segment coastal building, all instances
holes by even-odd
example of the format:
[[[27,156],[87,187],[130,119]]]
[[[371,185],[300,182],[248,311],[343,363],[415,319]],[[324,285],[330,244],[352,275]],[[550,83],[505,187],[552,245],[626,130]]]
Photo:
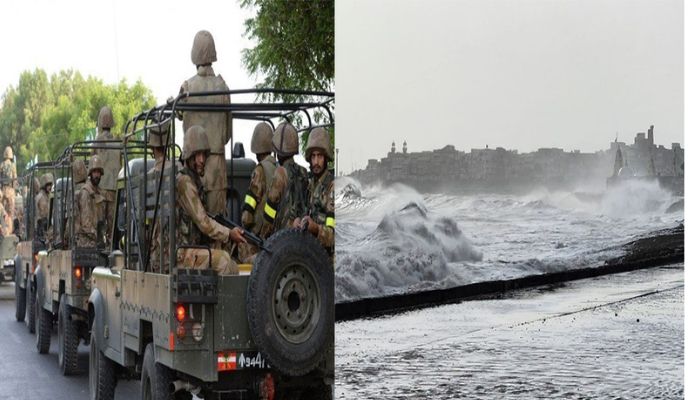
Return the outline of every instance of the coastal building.
[[[670,149],[654,143],[654,127],[650,126],[647,132],[638,133],[630,145],[616,140],[611,143],[608,149],[590,153],[563,150],[559,148],[543,148],[527,153],[519,153],[515,150],[508,150],[502,147],[474,149],[467,152],[457,150],[453,145],[430,151],[407,152],[407,140],[403,144],[402,152],[397,151],[394,141],[387,156],[379,160],[369,159],[365,169],[355,171],[350,175],[365,183],[381,182],[385,184],[401,182],[422,190],[455,189],[459,191],[470,190],[484,190],[497,191],[534,188],[540,186],[550,188],[573,188],[585,185],[592,187],[604,187],[607,178],[612,177],[617,152],[622,158],[622,163],[633,176],[670,176],[681,177],[684,173],[684,150],[679,143],[672,143]]]

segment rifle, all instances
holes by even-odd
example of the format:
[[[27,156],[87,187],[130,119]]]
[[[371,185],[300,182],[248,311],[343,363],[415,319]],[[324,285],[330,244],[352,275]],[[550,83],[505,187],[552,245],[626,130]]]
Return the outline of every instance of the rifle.
[[[243,236],[251,243],[259,247],[260,249],[265,251],[270,254],[271,250],[264,246],[264,241],[262,239],[251,232],[243,228],[235,222],[227,219],[221,214],[213,215],[207,212],[207,215],[212,219],[224,226],[231,229],[236,228],[241,228],[243,231]]]

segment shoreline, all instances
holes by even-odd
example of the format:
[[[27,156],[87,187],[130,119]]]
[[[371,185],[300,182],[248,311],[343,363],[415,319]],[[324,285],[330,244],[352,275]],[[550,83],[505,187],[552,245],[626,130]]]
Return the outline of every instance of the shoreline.
[[[652,232],[645,236],[622,245],[626,251],[625,255],[607,260],[603,265],[529,276],[511,279],[480,282],[448,288],[346,301],[335,304],[335,318],[336,322],[401,313],[406,311],[476,299],[499,298],[508,292],[606,275],[684,262],[684,223],[677,226]]]

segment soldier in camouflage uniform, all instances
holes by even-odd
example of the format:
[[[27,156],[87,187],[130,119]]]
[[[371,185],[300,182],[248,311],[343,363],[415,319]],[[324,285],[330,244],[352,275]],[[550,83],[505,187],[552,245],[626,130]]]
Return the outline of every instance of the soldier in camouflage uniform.
[[[202,200],[205,195],[202,179],[205,173],[205,161],[210,149],[208,138],[203,127],[194,125],[185,132],[183,151],[181,159],[185,167],[176,175],[176,208],[177,246],[209,244],[211,240],[219,242],[225,245],[231,241],[237,243],[246,243],[243,234],[243,230],[239,228],[229,229],[208,217],[207,213]],[[176,256],[178,267],[200,269],[209,268],[209,251],[205,249],[182,248]],[[238,268],[226,251],[221,249],[211,249],[211,267],[221,275],[238,274]]]
[[[306,150],[306,157],[310,164],[310,169],[308,213],[302,220],[295,220],[293,226],[297,227],[307,225],[307,230],[315,236],[332,257],[334,250],[335,233],[334,194],[333,175],[327,168],[327,163],[333,159],[328,132],[323,128],[315,128],[310,132]]]
[[[168,140],[168,136],[171,122],[169,120],[161,124],[157,124],[150,127],[148,131],[148,145],[152,150],[155,162],[154,166],[147,172],[150,174],[156,172],[162,171],[164,160],[166,169],[171,165],[171,161],[166,156],[166,144]]]
[[[36,237],[41,240],[45,241],[49,239],[48,224],[50,209],[50,195],[53,184],[53,175],[50,173],[44,173],[40,179],[40,189],[35,198],[35,206],[36,214],[35,219],[36,223],[35,230]]]
[[[249,189],[245,197],[245,201],[241,218],[244,228],[251,231],[256,234],[260,234],[264,222],[263,215],[263,210],[266,202],[268,191],[273,180],[274,173],[277,167],[275,158],[271,154],[273,147],[272,142],[273,134],[273,130],[271,126],[264,121],[255,126],[251,142],[251,151],[256,154],[258,164],[252,172]],[[251,263],[253,257],[258,251],[258,247],[252,244],[247,243],[239,246],[239,257],[242,262]]]
[[[7,146],[4,151],[4,160],[0,166],[0,181],[2,185],[3,199],[3,206],[11,221],[14,221],[15,209],[15,195],[16,197],[15,189],[17,181],[17,177],[16,166],[13,160],[13,152],[11,147]]]
[[[88,174],[88,179],[78,192],[75,201],[76,208],[74,214],[75,219],[74,224],[74,228],[76,247],[85,248],[93,248],[101,246],[105,244],[105,233],[108,229],[108,222],[105,214],[106,210],[105,198],[100,188],[101,177],[104,175],[104,165],[99,155],[93,155],[89,161]]]
[[[148,171],[148,174],[155,174],[155,181],[157,186],[160,177],[159,173],[163,170],[164,163],[166,172],[171,166],[173,162],[166,157],[166,147],[171,121],[167,121],[160,125],[156,125],[149,128],[148,137],[148,144],[151,148],[154,156],[155,162],[154,166]],[[152,242],[150,248],[150,264],[153,272],[162,273],[168,273],[169,245],[167,228],[168,228],[167,222],[163,224],[163,233],[161,233],[160,228],[161,211],[159,207],[156,218],[153,224]],[[161,267],[161,254],[160,238],[163,234],[163,244],[162,248],[163,258],[163,267]],[[177,163],[178,170],[182,168],[181,164]]]
[[[227,215],[226,205],[227,197],[227,180],[225,152],[225,146],[232,136],[232,113],[185,111],[183,115],[183,128],[185,132],[193,125],[203,126],[207,135],[210,147],[210,153],[205,165],[205,171],[202,181],[206,193],[204,205],[210,213]],[[201,30],[195,36],[191,53],[191,60],[197,69],[197,74],[183,83],[179,92],[229,91],[228,87],[220,75],[215,75],[211,64],[217,60],[214,39],[208,31]],[[197,103],[230,104],[230,99],[229,95],[217,96],[189,97],[180,101],[187,103]],[[216,244],[213,248],[218,248],[220,244]]]
[[[78,194],[85,183],[88,173],[84,160],[80,159],[75,159],[72,163],[71,167],[72,171],[72,176],[74,184],[74,191],[75,195],[73,199],[78,200]],[[72,209],[73,205],[72,202],[67,201],[68,210],[67,214],[68,216],[66,226],[67,227],[71,226],[71,222],[74,217],[74,213]],[[68,247],[70,242],[71,234],[69,229],[64,229],[64,234],[63,241]]]
[[[105,213],[107,225],[112,227],[115,213],[115,199],[117,187],[117,177],[121,168],[120,155],[120,150],[95,149],[94,153],[99,155],[103,165],[103,171],[99,189],[105,200]],[[110,141],[115,140],[110,130],[114,125],[114,120],[112,112],[108,106],[103,106],[99,112],[97,123],[98,133],[95,141]],[[111,232],[106,232],[108,241],[110,241]]]
[[[306,169],[295,162],[293,158],[295,154],[298,154],[299,140],[296,129],[288,121],[278,125],[273,138],[273,147],[278,157],[280,166],[275,171],[273,182],[269,189],[268,196],[264,209],[264,222],[260,236],[266,238],[276,231],[290,226],[293,220],[306,214],[308,178]]]

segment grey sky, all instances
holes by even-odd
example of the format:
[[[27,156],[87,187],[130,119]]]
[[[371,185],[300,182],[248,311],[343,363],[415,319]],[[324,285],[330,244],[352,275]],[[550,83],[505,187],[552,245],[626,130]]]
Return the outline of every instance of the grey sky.
[[[240,8],[237,0],[162,1],[108,0],[79,0],[59,2],[51,0],[24,0],[1,3],[0,46],[3,61],[0,65],[0,94],[10,85],[17,85],[21,71],[43,68],[49,75],[63,69],[73,68],[85,75],[97,76],[110,85],[124,78],[131,84],[139,79],[152,89],[160,105],[169,96],[177,95],[182,82],[195,74],[195,68],[190,59],[191,46],[196,32],[204,28],[213,34],[219,59],[214,65],[215,72],[221,74],[231,89],[250,88],[256,84],[257,79],[248,76],[241,62],[241,50],[253,44],[242,36],[244,29],[244,20],[251,15],[248,11]],[[244,142],[248,154],[254,122],[235,122],[235,140]],[[181,144],[181,134],[176,140]]]
[[[631,142],[636,132],[642,132],[654,123],[656,142],[670,147],[671,142],[683,142],[683,2],[679,0],[645,1],[617,0],[519,0],[421,1],[403,0],[367,1],[358,0],[336,2],[336,74],[338,117],[337,145],[341,170],[349,172],[353,166],[363,169],[368,158],[381,158],[389,149],[393,140],[401,150],[403,140],[407,140],[409,151],[431,150],[451,143],[459,150],[499,146],[524,152],[543,147],[559,147],[569,150],[593,151],[606,148],[618,131],[620,141]]]

